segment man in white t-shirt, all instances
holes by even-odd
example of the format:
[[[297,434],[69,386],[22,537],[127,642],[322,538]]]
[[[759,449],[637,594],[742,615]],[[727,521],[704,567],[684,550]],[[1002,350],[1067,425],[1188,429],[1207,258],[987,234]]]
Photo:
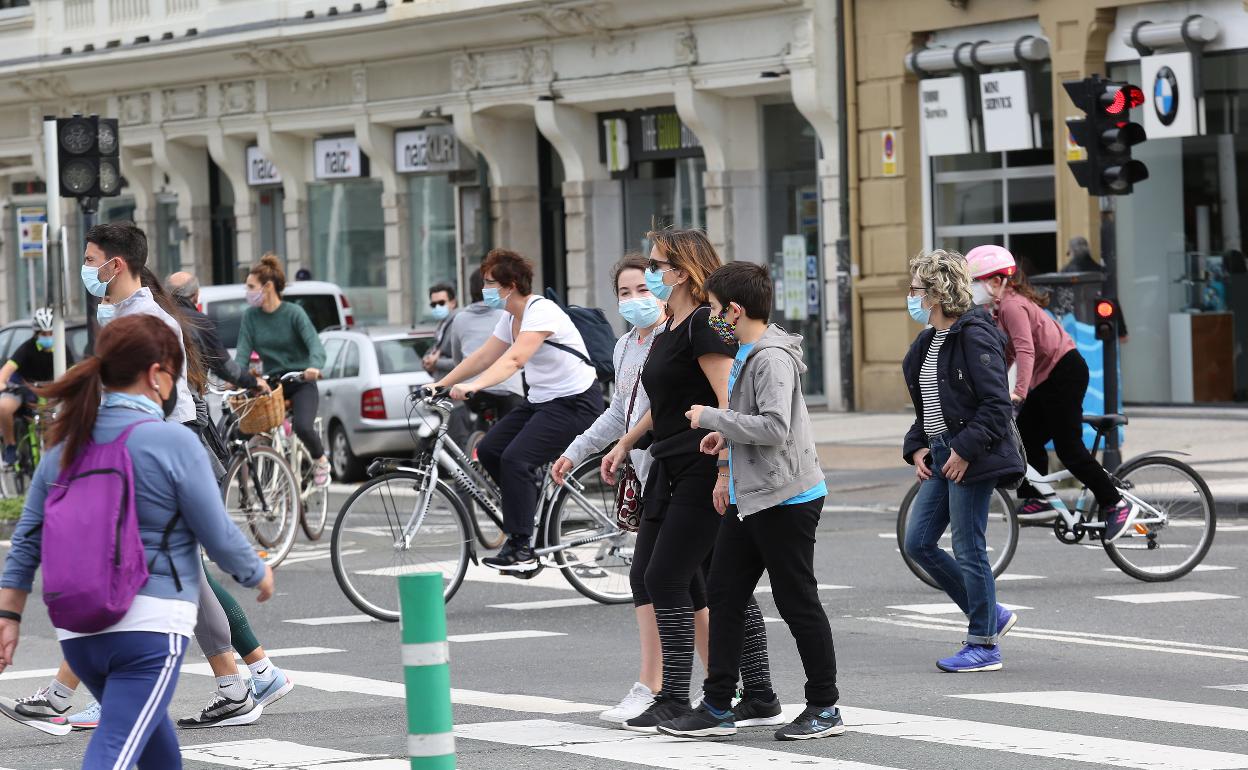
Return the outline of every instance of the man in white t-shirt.
[[[556,459],[572,440],[589,428],[604,408],[602,392],[582,337],[567,314],[555,303],[532,293],[533,269],[532,262],[509,250],[493,249],[480,267],[484,280],[483,299],[488,306],[505,311],[488,340],[431,387],[451,387],[451,397],[463,401],[474,392],[495,386],[522,371],[528,388],[526,402],[498,422],[477,445],[477,458],[501,488],[505,531],[510,538],[497,555],[482,560],[483,564],[503,571],[529,572],[538,566],[532,542],[538,498],[537,469]]]

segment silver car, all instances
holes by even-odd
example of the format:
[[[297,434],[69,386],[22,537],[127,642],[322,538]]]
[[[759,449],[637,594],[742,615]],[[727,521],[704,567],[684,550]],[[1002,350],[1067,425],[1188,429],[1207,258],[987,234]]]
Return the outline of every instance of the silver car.
[[[324,330],[319,336],[326,350],[326,362],[319,388],[321,402],[319,412],[326,435],[326,446],[335,480],[356,481],[364,477],[369,458],[381,455],[409,456],[415,447],[406,419],[407,398],[411,392],[433,380],[422,366],[422,357],[433,345],[433,330],[393,327]]]

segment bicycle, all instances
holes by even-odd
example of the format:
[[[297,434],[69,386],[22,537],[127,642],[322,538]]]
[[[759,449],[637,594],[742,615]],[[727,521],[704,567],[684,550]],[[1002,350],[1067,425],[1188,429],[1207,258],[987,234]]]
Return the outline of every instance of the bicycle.
[[[316,460],[301,439],[291,429],[291,406],[288,400],[286,406],[286,418],[283,423],[257,437],[261,442],[265,442],[284,457],[297,482],[300,504],[300,525],[309,541],[318,541],[323,534],[327,523],[329,492],[327,486],[318,486],[313,482]],[[279,377],[281,383],[306,382],[302,372],[291,372]],[[323,434],[322,419],[318,416],[314,419],[314,429],[319,436]]]
[[[440,570],[444,577],[444,600],[449,602],[463,582],[469,563],[479,564],[475,545],[487,543],[479,522],[463,503],[460,494],[466,494],[497,528],[502,526],[501,494],[490,478],[446,435],[446,423],[453,405],[444,392],[425,396],[417,392],[408,397],[407,420],[420,448],[415,460],[381,458],[371,463],[368,480],[343,505],[332,534],[331,561],[336,579],[350,601],[368,615],[386,621],[399,620],[397,575]],[[632,601],[629,578],[636,535],[618,528],[614,516],[615,488],[602,481],[599,471],[602,452],[577,466],[559,487],[544,468],[535,520],[535,548],[540,561],[536,570],[514,576],[530,580],[545,568],[559,569],[567,581],[583,595],[606,605]]]
[[[1098,505],[1088,488],[1082,486],[1071,509],[1053,485],[1074,478],[1067,469],[1043,476],[1028,465],[1025,478],[1055,510],[1056,517],[1051,526],[1058,541],[1072,546],[1085,540],[1101,543],[1109,559],[1127,575],[1145,582],[1172,581],[1189,573],[1202,561],[1212,544],[1216,530],[1216,513],[1212,496],[1205,481],[1195,470],[1173,456],[1185,453],[1160,449],[1134,457],[1110,474],[1120,494],[1141,510],[1128,531],[1112,543],[1102,541],[1104,522],[1098,520]],[[994,492],[990,509],[988,543],[995,578],[1005,571],[1017,548],[1019,520],[1009,494],[999,489]],[[904,497],[898,513],[897,538],[903,560],[920,580],[937,589],[937,583],[906,554],[904,544],[908,513],[920,486],[917,482]],[[1129,422],[1124,414],[1084,415],[1082,421],[1096,431],[1091,453],[1096,456],[1107,433]],[[1187,553],[1176,564],[1180,550]]]
[[[296,534],[293,507],[300,498],[297,481],[284,456],[274,448],[258,444],[242,433],[238,425],[257,400],[232,401],[231,397],[246,396],[247,390],[213,390],[222,397],[223,411],[220,430],[231,450],[231,457],[220,486],[227,514],[254,544],[257,552],[270,567],[276,568],[292,550]]]
[[[28,400],[31,391],[27,386],[10,383],[2,391],[22,399],[22,405],[14,415],[14,433],[16,437],[16,459],[13,465],[5,470],[4,477],[3,494],[7,497],[17,497],[23,495],[29,487],[31,479],[41,459],[43,444],[43,412],[47,405],[45,399],[39,398],[33,403]]]

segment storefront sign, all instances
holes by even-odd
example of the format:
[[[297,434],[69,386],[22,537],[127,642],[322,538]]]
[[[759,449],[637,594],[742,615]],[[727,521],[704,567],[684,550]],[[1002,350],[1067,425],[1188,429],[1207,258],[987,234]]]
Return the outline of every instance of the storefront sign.
[[[785,235],[782,240],[784,313],[787,320],[804,320],[807,307],[806,278],[807,268],[806,238],[801,235]]]
[[[980,99],[984,132],[984,150],[992,152],[1032,149],[1036,146],[1028,95],[1026,74],[1020,70],[980,74]]]
[[[1198,135],[1202,121],[1195,93],[1191,52],[1182,52],[1141,57],[1141,86],[1148,98],[1142,108],[1144,115],[1144,128],[1149,139]]]
[[[613,172],[622,171],[628,168],[630,161],[629,157],[628,134],[627,122],[621,118],[608,118],[602,120],[607,170]]]
[[[624,171],[631,164],[639,161],[702,156],[703,152],[696,134],[683,124],[673,108],[655,109],[599,114],[604,131],[600,137],[600,160],[613,171]],[[621,148],[626,146],[627,150],[621,153]]]
[[[1068,128],[1066,132],[1065,148],[1066,146],[1066,160],[1069,162],[1087,160],[1086,149],[1078,144],[1071,133]],[[1073,120],[1083,120],[1084,116],[1072,116],[1067,118],[1067,123]]]
[[[357,178],[362,176],[361,152],[357,141],[354,137],[337,138],[316,140],[314,147],[315,165],[315,175],[317,179]]]
[[[424,172],[444,172],[458,170],[460,166],[459,145],[452,125],[441,124],[428,126],[421,129],[395,132],[395,152],[396,170],[401,173]]]
[[[972,149],[969,128],[964,81],[960,75],[948,77],[922,80],[919,84],[921,123],[927,156],[934,156],[969,153]]]
[[[24,258],[33,259],[41,257],[44,252],[47,219],[46,210],[42,207],[21,207],[16,210],[16,220],[20,255]]]
[[[897,173],[896,142],[895,132],[891,130],[885,130],[880,133],[881,145],[882,175],[886,176],[895,176]]]
[[[282,183],[281,175],[276,166],[264,154],[258,146],[253,145],[247,147],[246,154],[247,176],[248,186],[258,186]]]

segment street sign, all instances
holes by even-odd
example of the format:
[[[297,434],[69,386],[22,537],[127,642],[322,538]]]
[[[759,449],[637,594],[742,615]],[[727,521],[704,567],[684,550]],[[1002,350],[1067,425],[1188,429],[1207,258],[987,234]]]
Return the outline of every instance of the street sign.
[[[1159,138],[1193,136],[1200,133],[1199,127],[1201,123],[1200,106],[1195,94],[1192,57],[1191,52],[1181,52],[1140,57],[1141,83],[1148,99],[1143,108],[1144,126],[1149,138]]]
[[[881,132],[880,136],[881,140],[881,150],[882,172],[884,176],[895,176],[898,171],[896,137],[895,132],[891,130],[886,130]]]
[[[20,257],[28,259],[35,259],[43,256],[44,245],[46,233],[47,217],[46,209],[42,207],[21,207],[16,210],[16,217]]]
[[[949,77],[925,79],[919,82],[921,122],[926,153],[930,156],[965,154],[972,151],[967,109],[965,84],[961,74]]]
[[[983,116],[984,142],[984,151],[995,152],[1036,148],[1034,126],[1029,102],[1026,72],[1019,70],[981,74],[979,79],[981,111]]]

